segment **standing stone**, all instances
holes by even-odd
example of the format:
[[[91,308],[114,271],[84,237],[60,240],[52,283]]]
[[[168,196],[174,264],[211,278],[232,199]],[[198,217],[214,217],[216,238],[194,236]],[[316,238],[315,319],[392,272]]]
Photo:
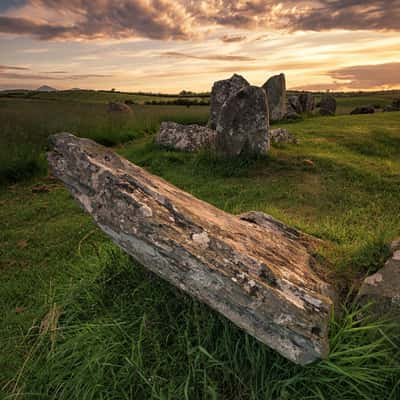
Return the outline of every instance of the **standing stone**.
[[[242,153],[257,154],[266,154],[269,149],[269,120],[268,103],[266,93],[264,89],[256,86],[247,86],[229,97],[222,107],[217,125],[216,147],[217,151],[228,156],[236,156]]]
[[[250,86],[246,79],[241,76],[235,73],[231,78],[214,82],[212,89],[210,104],[210,115],[208,123],[209,128],[216,129],[217,124],[219,115],[222,107],[225,102],[230,96],[246,86]]]
[[[207,127],[194,124],[192,125],[183,125],[173,122],[162,122],[158,133],[155,140],[157,144],[183,151],[192,152],[197,151],[203,148],[212,148],[215,140],[216,132]]]
[[[321,99],[320,104],[320,114],[324,116],[326,116],[335,115],[336,111],[336,100],[333,95],[329,94],[324,94]]]
[[[287,114],[294,114],[292,113],[300,114],[304,111],[302,111],[302,106],[300,102],[299,97],[298,95],[293,95],[288,98]]]
[[[310,93],[301,93],[299,96],[299,101],[301,105],[302,113],[309,113],[313,111],[315,107],[315,104],[313,95]]]
[[[282,72],[281,74],[273,76],[267,80],[263,87],[267,94],[269,110],[269,115],[270,121],[278,121],[283,119],[286,113],[286,85],[285,76]]]

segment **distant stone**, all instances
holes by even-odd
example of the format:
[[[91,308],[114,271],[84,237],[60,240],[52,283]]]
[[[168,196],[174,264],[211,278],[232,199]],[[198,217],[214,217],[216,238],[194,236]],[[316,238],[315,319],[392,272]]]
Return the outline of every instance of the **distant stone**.
[[[320,114],[324,116],[328,116],[335,115],[336,111],[336,100],[333,95],[329,94],[324,94],[321,99],[319,106],[320,106]]]
[[[283,119],[286,113],[286,85],[285,76],[283,73],[278,75],[273,76],[267,80],[263,87],[267,94],[269,110],[269,115],[270,121],[278,121]]]
[[[290,96],[288,99],[288,114],[291,113],[295,113],[299,114],[306,113],[311,113],[315,108],[315,103],[313,95],[310,93],[300,93],[302,94]]]
[[[216,148],[219,153],[229,156],[236,156],[243,153],[256,154],[266,154],[269,149],[269,118],[268,103],[266,93],[264,89],[256,86],[247,86],[229,97],[222,107],[218,120],[217,127]]]
[[[130,112],[132,111],[130,107],[127,105],[123,103],[117,102],[109,102],[108,107],[108,112]]]
[[[385,106],[383,110],[385,112],[391,112],[400,111],[400,99],[396,99],[391,103],[393,104]]]
[[[284,128],[276,128],[270,130],[270,134],[269,134],[271,143],[280,144],[280,143],[284,144],[288,143],[289,144],[297,144],[298,140],[291,134],[290,134],[288,130]]]
[[[374,274],[365,279],[359,291],[358,298],[361,304],[372,302],[372,309],[378,316],[389,314],[400,318],[400,240],[398,239],[391,244],[392,255],[386,263],[384,267]]]
[[[183,125],[173,122],[162,122],[158,133],[155,140],[158,145],[176,149],[181,151],[192,152],[198,151],[202,148],[210,148],[214,146],[216,132],[204,126],[196,125]]]
[[[375,110],[373,106],[359,106],[361,107],[357,107],[350,112],[351,115],[364,114],[370,114],[375,113]]]
[[[301,93],[299,96],[299,101],[301,105],[302,111],[304,113],[308,113],[312,112],[315,108],[315,103],[313,95],[310,93]]]
[[[250,86],[246,79],[241,76],[235,73],[231,78],[214,82],[212,89],[211,95],[210,106],[210,115],[208,125],[210,129],[216,129],[217,124],[220,112],[223,105],[228,99],[231,95],[237,92],[241,89],[245,87]]]
[[[388,105],[384,107],[383,110],[385,112],[391,112],[400,111],[398,110],[391,105]]]

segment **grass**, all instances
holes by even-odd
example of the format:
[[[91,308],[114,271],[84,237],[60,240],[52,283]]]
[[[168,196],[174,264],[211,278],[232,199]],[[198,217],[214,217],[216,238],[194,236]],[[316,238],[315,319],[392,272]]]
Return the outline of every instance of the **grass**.
[[[0,314],[0,397],[15,399],[129,399],[292,399],[398,399],[400,395],[400,356],[397,325],[369,319],[349,301],[344,303],[342,313],[331,321],[331,353],[328,359],[303,368],[294,365],[241,331],[224,318],[152,275],[113,246],[71,199],[61,184],[40,173],[17,183],[0,186]],[[223,160],[205,152],[195,155],[162,149],[153,144],[153,130],[141,130],[116,150],[129,159],[199,197],[229,212],[238,213],[254,209],[267,212],[289,224],[326,240],[329,244],[322,255],[330,261],[333,273],[344,282],[344,289],[382,266],[388,254],[388,243],[400,233],[400,166],[400,112],[362,116],[314,117],[287,126],[300,139],[300,145],[276,145],[267,157]],[[73,124],[83,132],[105,132],[111,143],[117,142],[122,129],[108,127],[98,105],[49,104],[48,118],[37,115],[45,103],[18,103],[22,109],[16,110],[14,100],[1,100],[0,106],[7,110],[7,118],[0,117],[3,132],[22,132],[14,140],[37,141],[41,154],[46,134]],[[178,107],[171,115],[180,120],[206,120],[203,111]],[[127,125],[134,131],[143,119],[132,117]],[[162,109],[154,119],[163,118]]]

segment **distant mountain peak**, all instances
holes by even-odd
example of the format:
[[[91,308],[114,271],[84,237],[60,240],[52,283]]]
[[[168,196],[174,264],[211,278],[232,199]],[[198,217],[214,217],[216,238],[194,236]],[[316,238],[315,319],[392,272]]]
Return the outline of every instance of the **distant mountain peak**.
[[[49,92],[56,91],[58,90],[54,88],[46,85],[43,85],[36,89],[36,91],[45,92]]]

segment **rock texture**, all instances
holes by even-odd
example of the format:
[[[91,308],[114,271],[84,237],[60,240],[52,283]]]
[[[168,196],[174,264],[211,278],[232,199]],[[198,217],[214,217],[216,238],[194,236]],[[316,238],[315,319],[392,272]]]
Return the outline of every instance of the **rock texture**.
[[[117,102],[109,102],[108,107],[108,112],[131,112],[132,110],[129,106],[123,103]]]
[[[361,107],[357,107],[350,112],[351,115],[362,114],[370,114],[375,113],[375,110],[373,106],[359,106]]]
[[[286,83],[285,76],[283,73],[278,75],[273,76],[267,80],[263,87],[267,94],[268,103],[269,109],[269,114],[270,122],[278,121],[283,119],[286,114]]]
[[[337,106],[335,97],[333,95],[329,94],[325,94],[321,96],[320,107],[320,114],[324,116],[330,116],[335,115],[336,111],[336,106]]]
[[[61,179],[86,211],[91,214],[96,224],[123,249],[146,267],[179,288],[209,305],[262,342],[279,351],[282,355],[299,364],[307,364],[328,354],[328,323],[332,305],[332,290],[316,273],[321,266],[313,256],[313,239],[262,213],[251,213],[238,217],[226,213],[196,198],[138,167],[105,148],[90,140],[63,133],[51,137],[52,150],[48,155],[49,164],[55,176]]]
[[[227,156],[237,156],[242,153],[253,154],[266,154],[269,149],[269,117],[267,97],[264,89],[254,86],[247,86],[229,97],[221,109],[217,124],[216,151]]]
[[[293,144],[297,144],[298,142],[296,138],[291,134],[290,134],[288,130],[284,128],[276,128],[270,130],[270,141],[277,144],[281,143],[285,144],[286,143]]]
[[[295,113],[299,114],[306,113],[310,113],[314,110],[315,106],[315,101],[313,95],[310,93],[306,92],[298,95],[294,95],[289,97],[288,100],[288,113]]]
[[[393,104],[385,106],[383,111],[387,112],[391,112],[400,111],[400,99],[396,99],[391,103]]]
[[[393,242],[391,246],[392,254],[388,261],[386,262],[384,267],[374,274],[365,279],[359,291],[359,300],[362,304],[372,302],[372,310],[379,316],[389,314],[400,318],[400,238]]]
[[[241,89],[249,85],[246,79],[241,76],[235,73],[231,78],[224,80],[216,81],[213,85],[211,94],[210,105],[210,115],[208,125],[212,129],[216,129],[217,124],[220,112],[223,105],[228,99],[231,95],[235,93]]]
[[[172,122],[162,122],[158,133],[155,140],[157,144],[183,151],[192,152],[197,151],[203,148],[213,148],[214,146],[216,131],[210,129],[206,127],[194,124],[195,125],[183,125]]]

